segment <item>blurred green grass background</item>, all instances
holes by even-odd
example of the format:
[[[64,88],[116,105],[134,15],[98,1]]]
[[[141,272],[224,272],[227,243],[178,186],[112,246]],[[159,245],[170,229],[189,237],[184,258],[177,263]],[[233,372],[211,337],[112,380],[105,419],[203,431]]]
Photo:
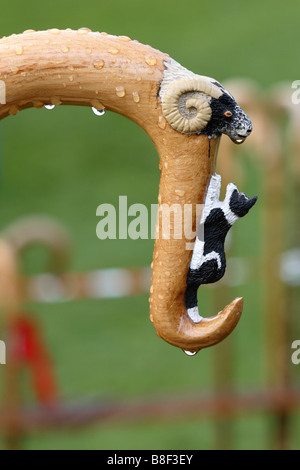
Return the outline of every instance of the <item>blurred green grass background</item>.
[[[103,202],[117,205],[119,195],[128,195],[128,205],[138,202],[149,206],[157,202],[159,176],[157,152],[147,136],[133,123],[118,115],[108,113],[102,118],[95,116],[89,108],[57,107],[52,111],[30,109],[1,122],[2,168],[0,191],[0,230],[20,216],[38,213],[48,214],[61,221],[70,232],[73,243],[71,270],[85,270],[118,266],[131,267],[150,265],[153,251],[153,240],[98,240],[96,236],[96,207]],[[197,73],[214,77],[221,81],[238,77],[249,77],[266,89],[273,84],[284,80],[291,81],[299,78],[296,57],[299,34],[300,3],[293,1],[284,2],[255,0],[251,2],[191,0],[186,4],[178,0],[150,1],[53,0],[49,2],[16,0],[9,2],[1,2],[0,35],[4,36],[30,29],[67,28],[89,27],[93,30],[128,36],[166,52],[183,65]],[[98,301],[82,301],[51,305],[39,304],[29,306],[42,324],[54,360],[63,400],[102,397],[125,401],[158,397],[175,397],[188,392],[207,394],[214,386],[213,365],[221,346],[202,351],[193,359],[157,338],[148,317],[148,295],[129,298]],[[81,430],[59,430],[31,435],[24,440],[24,447],[30,449],[206,449],[214,447],[214,422],[197,417],[192,418],[131,423],[97,424]],[[245,296],[246,303],[242,321],[230,339],[236,351],[235,376],[237,387],[244,390],[263,387],[266,381],[261,338],[261,307],[259,302],[260,278],[256,282],[233,289],[232,295]],[[261,449],[270,447],[271,416],[240,416],[235,425],[235,448]],[[259,256],[259,247],[253,240],[259,241],[259,208],[234,227],[238,254],[254,258]],[[243,155],[249,168],[245,191],[250,195],[258,193],[259,171],[244,148]],[[217,307],[212,304],[211,291],[201,290],[201,302],[205,311],[210,312]],[[33,255],[29,269],[42,271],[44,267]],[[298,449],[297,433],[299,422],[296,418],[292,446]],[[0,380],[4,377],[3,366],[0,370]]]

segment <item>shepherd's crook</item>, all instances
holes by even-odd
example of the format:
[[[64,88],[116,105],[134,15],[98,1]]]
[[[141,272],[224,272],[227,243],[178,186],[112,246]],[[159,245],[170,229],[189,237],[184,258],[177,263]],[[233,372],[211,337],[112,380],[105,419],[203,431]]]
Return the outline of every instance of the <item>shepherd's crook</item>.
[[[194,207],[204,202],[207,189],[215,169],[218,145],[221,134],[225,133],[236,143],[242,143],[252,130],[251,121],[237,105],[231,95],[214,79],[194,74],[183,67],[166,54],[124,36],[112,36],[105,33],[92,32],[85,27],[77,31],[54,29],[42,32],[27,31],[19,35],[14,35],[0,40],[0,78],[6,85],[6,103],[0,105],[0,119],[30,107],[40,108],[46,105],[83,105],[122,114],[138,124],[150,136],[159,154],[161,174],[158,201],[159,205],[190,204]],[[196,352],[200,349],[217,343],[226,337],[235,327],[241,315],[243,302],[242,298],[237,298],[215,317],[204,319],[200,316],[193,320],[188,314],[185,299],[189,266],[192,252],[186,249],[187,238],[174,238],[174,221],[171,221],[169,240],[160,236],[155,242],[150,302],[150,317],[159,336],[168,342],[185,350]],[[208,258],[217,274],[220,265],[223,271],[222,261],[218,251],[215,259],[213,254]],[[196,265],[196,285],[213,281],[200,278],[199,269]],[[235,214],[232,207],[228,205],[228,210]],[[196,227],[195,215],[192,226]],[[228,215],[223,212],[225,219]]]

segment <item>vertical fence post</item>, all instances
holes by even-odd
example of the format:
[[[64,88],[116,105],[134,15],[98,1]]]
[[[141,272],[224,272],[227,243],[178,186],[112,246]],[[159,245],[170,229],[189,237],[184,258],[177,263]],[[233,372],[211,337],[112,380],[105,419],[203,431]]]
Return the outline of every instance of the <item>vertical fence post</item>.
[[[281,127],[274,122],[274,111],[269,100],[266,112],[269,122],[275,126],[273,136],[265,145],[269,150],[264,159],[264,202],[262,215],[263,233],[263,269],[265,277],[263,307],[265,314],[265,327],[267,367],[267,378],[269,388],[274,389],[280,394],[288,388],[288,358],[287,354],[288,348],[288,317],[286,288],[280,276],[280,260],[285,248],[285,220],[284,216],[285,210],[286,183],[284,175],[285,165]],[[275,415],[276,422],[273,431],[274,447],[278,449],[286,449],[288,445],[288,414],[284,411],[278,411]]]
[[[216,399],[220,399],[224,394],[229,395],[234,392],[234,350],[232,338],[226,338],[228,339],[221,343],[215,349],[213,353],[214,365],[214,394]],[[222,156],[222,164],[219,172],[222,176],[222,187],[226,188],[231,181],[237,183],[241,176],[241,169],[237,162],[236,156],[237,148],[229,139],[223,138],[220,147],[220,153]],[[234,448],[234,419],[228,416],[221,417],[216,414],[215,425],[215,449],[230,450]],[[222,305],[226,304],[232,294],[230,288],[226,282],[226,273],[224,279],[212,289],[212,296],[213,310],[218,311]],[[230,243],[230,247],[226,245],[226,255],[228,261],[231,253],[230,248],[235,243]],[[231,233],[231,237],[234,237],[234,233]]]

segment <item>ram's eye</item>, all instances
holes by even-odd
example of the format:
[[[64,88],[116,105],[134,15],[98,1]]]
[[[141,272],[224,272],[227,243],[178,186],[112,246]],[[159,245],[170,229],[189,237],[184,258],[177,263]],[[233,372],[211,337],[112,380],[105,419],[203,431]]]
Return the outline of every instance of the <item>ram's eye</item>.
[[[232,115],[232,112],[228,110],[224,112],[224,116],[229,117],[233,116]]]

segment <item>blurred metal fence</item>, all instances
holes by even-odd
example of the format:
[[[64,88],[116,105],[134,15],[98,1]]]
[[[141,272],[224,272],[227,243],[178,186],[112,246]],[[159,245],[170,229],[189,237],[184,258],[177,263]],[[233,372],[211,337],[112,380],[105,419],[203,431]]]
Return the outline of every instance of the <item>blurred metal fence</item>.
[[[234,376],[234,344],[227,340],[219,346],[214,368],[215,392],[206,397],[186,396],[152,402],[135,401],[129,404],[111,403],[90,403],[81,407],[75,404],[64,406],[56,400],[55,389],[42,397],[45,403],[30,411],[23,409],[19,389],[19,370],[17,362],[7,366],[5,401],[0,418],[0,426],[5,431],[7,448],[18,448],[20,435],[37,429],[66,426],[76,426],[99,420],[130,420],[145,418],[158,419],[162,417],[172,418],[185,415],[210,416],[217,420],[215,447],[219,449],[234,449],[233,419],[241,412],[245,413],[254,411],[271,412],[277,421],[273,429],[273,447],[279,449],[289,448],[290,417],[300,406],[300,382],[293,374],[291,359],[291,343],[300,337],[299,303],[300,269],[300,106],[292,103],[292,90],[290,84],[280,84],[267,91],[260,89],[256,84],[240,80],[225,84],[254,122],[254,130],[244,149],[255,167],[261,181],[259,189],[261,206],[261,215],[259,239],[261,256],[249,259],[230,255],[231,250],[229,245],[229,270],[223,281],[212,287],[212,300],[218,305],[226,303],[232,286],[253,281],[258,278],[262,280],[263,348],[266,359],[267,388],[263,390],[241,394],[236,391]],[[78,273],[68,272],[66,265],[68,257],[68,248],[65,235],[59,230],[52,230],[48,225],[41,238],[37,237],[38,230],[31,219],[31,229],[17,225],[3,235],[12,242],[18,250],[30,242],[42,241],[53,250],[54,265],[47,273],[19,280],[23,298],[41,302],[53,302],[83,298],[101,298],[120,297],[149,292],[151,269],[147,267],[139,269],[109,269]],[[221,144],[219,161],[224,187],[232,180],[247,181],[247,170],[240,155],[241,149],[224,138]],[[44,350],[42,363],[38,367],[48,366],[48,374],[40,388],[51,385],[51,370]],[[15,318],[7,322],[7,328],[13,330]]]

